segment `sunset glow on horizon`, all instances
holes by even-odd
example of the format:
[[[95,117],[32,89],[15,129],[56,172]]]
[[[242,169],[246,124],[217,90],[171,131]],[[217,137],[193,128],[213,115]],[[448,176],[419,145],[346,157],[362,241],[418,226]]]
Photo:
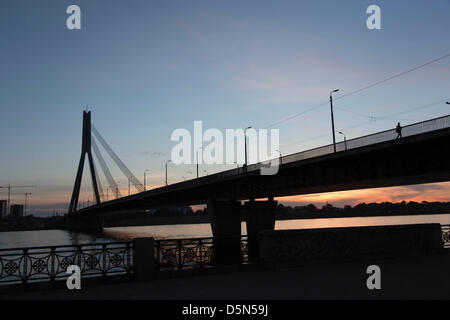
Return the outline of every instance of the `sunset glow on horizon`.
[[[252,127],[256,130],[267,128],[279,130],[279,153],[284,156],[328,145],[333,141],[330,115],[329,94],[333,90],[334,124],[337,143],[395,128],[398,121],[403,126],[448,115],[450,60],[450,44],[442,40],[448,38],[449,22],[447,15],[448,1],[438,0],[433,7],[425,3],[392,1],[383,3],[383,28],[369,31],[365,23],[367,5],[359,1],[325,2],[222,1],[153,3],[141,0],[129,4],[119,1],[106,5],[100,2],[79,0],[87,19],[82,19],[82,30],[68,30],[64,21],[68,1],[29,1],[25,7],[20,1],[2,2],[2,71],[0,78],[3,93],[0,102],[2,113],[0,129],[2,157],[0,169],[0,186],[36,185],[35,189],[11,189],[11,204],[24,204],[26,193],[33,193],[27,199],[28,213],[66,211],[71,197],[79,161],[82,136],[82,111],[92,111],[92,123],[111,148],[142,184],[146,172],[148,189],[165,185],[165,165],[175,144],[170,137],[176,129],[192,130],[194,121],[202,121],[204,128],[221,130]],[[402,201],[448,201],[450,183],[442,183],[283,197],[278,201],[288,204],[329,203],[338,206],[363,202]],[[114,198],[112,190],[118,184],[121,195],[128,195],[128,179],[104,153],[114,184],[101,174],[102,166],[93,155],[104,194],[109,185],[108,199]],[[168,165],[168,184],[196,178],[195,164],[177,165],[173,162]],[[88,167],[84,166],[79,202],[93,204],[93,196]],[[237,167],[233,165],[200,164],[199,177]],[[1,188],[0,199],[7,199],[7,189]],[[137,191],[131,186],[131,195]]]
[[[311,204],[320,207],[328,203],[336,207],[342,207],[346,205],[353,206],[360,203],[375,203],[387,202],[398,203],[403,201],[428,202],[447,202],[450,188],[450,182],[417,185],[402,186],[383,188],[375,188],[312,194],[281,197],[274,198],[281,204],[292,206],[301,206]],[[57,211],[61,213],[65,213],[71,196],[71,192],[60,191],[56,193],[29,199],[29,214],[37,213],[35,214]],[[87,205],[88,199],[90,205],[94,204],[92,191],[85,190],[80,193],[80,205]],[[124,196],[128,195],[128,188],[120,187],[120,193]],[[192,206],[194,210],[203,208],[206,205]],[[109,200],[113,200],[116,197],[109,191]],[[163,187],[163,185],[158,185],[147,189],[147,191],[154,188]],[[12,201],[12,203],[19,203],[22,198],[18,196],[17,201]],[[135,194],[136,190],[131,188],[131,194]],[[104,190],[105,198],[106,194]]]

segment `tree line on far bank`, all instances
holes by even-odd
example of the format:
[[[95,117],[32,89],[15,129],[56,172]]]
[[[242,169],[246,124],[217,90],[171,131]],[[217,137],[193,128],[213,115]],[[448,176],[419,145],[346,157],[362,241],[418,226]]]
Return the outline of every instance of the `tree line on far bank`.
[[[385,202],[379,203],[361,203],[354,206],[347,205],[343,207],[335,207],[331,204],[327,204],[321,207],[310,204],[302,206],[293,206],[278,204],[276,211],[276,220],[296,219],[332,218],[345,217],[393,216],[406,215],[450,214],[450,202],[429,202],[425,201],[421,202],[410,201],[410,202],[403,201],[398,203]],[[17,219],[8,218],[0,219],[0,231],[17,230],[61,229],[65,227],[65,221],[64,216],[41,217],[32,215],[28,215]],[[190,207],[179,207],[175,208],[164,208],[147,211],[133,212],[123,212],[123,218],[129,219],[147,217],[151,216],[156,217],[191,217],[208,216],[208,212],[207,208],[194,210]]]

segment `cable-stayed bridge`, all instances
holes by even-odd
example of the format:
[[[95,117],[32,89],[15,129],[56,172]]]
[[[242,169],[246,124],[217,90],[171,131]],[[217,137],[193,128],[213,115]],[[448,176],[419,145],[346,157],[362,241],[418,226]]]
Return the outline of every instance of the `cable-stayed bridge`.
[[[337,143],[335,153],[333,144],[285,156],[279,158],[280,168],[276,175],[260,175],[260,169],[265,164],[253,164],[246,167],[237,168],[147,191],[109,146],[90,121],[90,112],[83,112],[83,144],[81,158],[68,215],[68,227],[75,229],[98,229],[102,227],[103,216],[135,210],[142,210],[167,206],[206,204],[211,216],[214,235],[231,234],[240,234],[241,211],[245,210],[247,218],[253,221],[254,230],[273,228],[276,203],[274,197],[336,191],[450,181],[450,115],[413,124],[403,127],[401,139],[396,139],[397,134],[393,129]],[[129,180],[140,193],[122,197],[96,143],[95,139],[99,142]],[[78,198],[85,155],[88,155],[94,191],[97,201],[94,205],[81,209],[77,209]],[[105,201],[91,152],[92,147],[111,190],[117,190],[117,199]],[[269,199],[266,201],[258,201],[254,199]],[[241,201],[246,201],[245,205],[241,205]]]

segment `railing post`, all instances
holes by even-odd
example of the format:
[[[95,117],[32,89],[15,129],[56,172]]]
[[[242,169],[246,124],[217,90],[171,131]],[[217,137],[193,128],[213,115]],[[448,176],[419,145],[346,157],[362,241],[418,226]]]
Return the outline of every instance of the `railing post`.
[[[104,277],[106,276],[107,272],[107,263],[106,259],[107,253],[107,246],[108,245],[104,244],[102,246],[103,263],[102,273]]]
[[[127,274],[130,274],[131,272],[131,265],[130,261],[131,253],[131,243],[127,242],[126,245],[126,249],[127,265],[127,269],[126,267]]]
[[[135,273],[136,280],[154,280],[154,271],[155,267],[154,258],[155,260],[154,251],[154,238],[134,238],[133,241],[133,257]]]
[[[50,277],[51,279],[49,280],[54,281],[55,279],[55,258],[56,252],[55,247],[51,247],[51,262]]]
[[[23,251],[24,253],[23,260],[24,258],[23,269],[23,283],[27,283],[28,273],[27,260],[28,262],[28,249],[24,249]]]
[[[199,254],[198,261],[200,268],[203,268],[204,264],[204,260],[203,239],[199,239],[198,247],[199,249]]]
[[[182,240],[178,239],[180,240],[177,240],[178,256],[178,270],[182,270],[183,266],[183,263],[181,258],[182,244]]]
[[[81,264],[82,249],[81,245],[78,245],[77,248],[78,264],[79,267],[81,271],[81,273],[83,273],[82,262]]]
[[[161,255],[160,250],[160,241],[158,240],[156,240],[156,244],[155,246],[157,251],[156,264],[156,270],[159,271],[160,269],[161,256],[159,255]]]

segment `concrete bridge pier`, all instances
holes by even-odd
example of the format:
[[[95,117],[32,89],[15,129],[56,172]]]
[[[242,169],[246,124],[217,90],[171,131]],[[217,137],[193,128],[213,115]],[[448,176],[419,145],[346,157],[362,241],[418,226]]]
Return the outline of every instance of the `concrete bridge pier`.
[[[84,215],[78,214],[76,215],[70,214],[66,216],[66,226],[68,230],[81,232],[98,234],[103,232],[103,223],[104,223],[102,214],[89,214]]]
[[[241,255],[241,204],[239,201],[230,200],[226,201],[210,201],[208,204],[208,211],[210,211],[212,232],[214,237],[215,255],[214,262],[220,264],[230,264],[241,263],[242,260]]]
[[[267,201],[258,201],[252,200],[245,202],[244,208],[245,208],[246,225],[248,238],[248,255],[250,260],[258,260],[259,256],[259,241],[258,236],[261,231],[266,230],[274,230],[275,224],[275,216],[276,212],[277,202],[271,198]]]

